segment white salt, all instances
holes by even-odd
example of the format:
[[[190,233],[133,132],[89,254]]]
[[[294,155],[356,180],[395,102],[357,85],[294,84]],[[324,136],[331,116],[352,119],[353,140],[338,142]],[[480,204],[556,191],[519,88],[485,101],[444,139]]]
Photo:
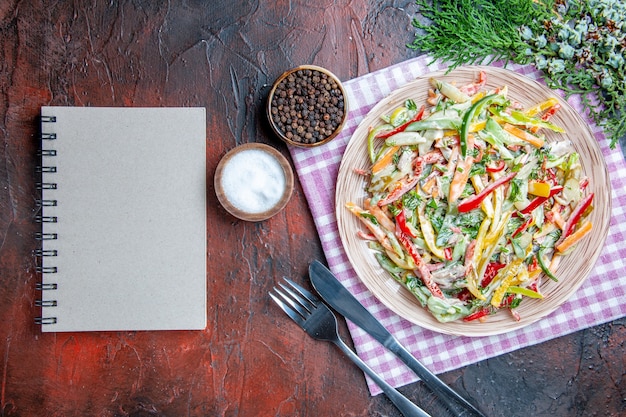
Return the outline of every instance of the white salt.
[[[279,162],[269,153],[256,149],[248,149],[240,152],[231,157],[224,166],[222,176],[222,185],[226,198],[236,207],[245,212],[254,214],[264,212],[275,206],[280,200],[284,192],[286,184],[285,174]]]

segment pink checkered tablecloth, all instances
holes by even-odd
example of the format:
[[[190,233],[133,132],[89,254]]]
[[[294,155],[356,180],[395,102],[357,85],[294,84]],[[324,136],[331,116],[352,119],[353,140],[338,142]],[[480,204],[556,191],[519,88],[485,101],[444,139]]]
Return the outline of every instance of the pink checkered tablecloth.
[[[586,328],[626,316],[626,303],[622,302],[626,293],[626,174],[626,163],[619,149],[610,150],[602,130],[591,123],[593,132],[604,154],[611,180],[613,209],[605,248],[585,283],[564,305],[547,317],[527,327],[501,335],[474,338],[445,335],[419,327],[401,318],[381,304],[360,281],[351,266],[343,248],[338,231],[334,203],[336,180],[342,156],[354,130],[372,107],[399,86],[427,73],[446,68],[445,64],[437,62],[429,66],[430,57],[421,56],[393,66],[344,82],[350,105],[349,117],[341,134],[328,144],[314,148],[289,148],[300,181],[309,204],[329,267],[339,279],[371,313],[375,315],[392,334],[427,367],[435,373],[441,373]],[[348,321],[348,326],[358,354],[375,371],[394,386],[400,386],[416,381],[417,377],[406,366],[358,327]],[[541,82],[541,74],[532,67],[508,64],[507,68]],[[369,391],[375,396],[382,391],[368,378]],[[574,109],[581,110],[580,102],[574,97],[569,100]]]

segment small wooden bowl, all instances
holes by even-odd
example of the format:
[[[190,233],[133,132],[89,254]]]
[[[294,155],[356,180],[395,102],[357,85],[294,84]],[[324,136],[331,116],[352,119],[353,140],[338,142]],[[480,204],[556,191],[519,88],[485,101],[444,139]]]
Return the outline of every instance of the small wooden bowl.
[[[289,70],[283,73],[274,83],[267,100],[266,112],[269,123],[275,134],[282,140],[290,145],[301,147],[313,147],[322,145],[334,139],[341,131],[347,118],[348,112],[348,104],[346,92],[340,80],[333,73],[322,67],[311,65],[302,65]],[[336,108],[344,112],[336,128],[328,135],[326,135],[314,142],[307,143],[303,141],[292,140],[288,137],[288,133],[279,126],[274,118],[273,107],[274,98],[277,93],[277,89],[286,78],[303,70],[316,71],[325,75],[336,83],[340,92],[341,93],[335,97],[343,99],[343,109]],[[304,99],[311,98],[308,95],[298,95]],[[297,118],[303,120],[304,116],[298,115]],[[319,110],[314,110],[311,112],[316,112]]]
[[[288,202],[292,194],[294,183],[294,177],[292,169],[287,159],[279,152],[269,145],[258,143],[250,143],[234,147],[223,157],[218,164],[214,178],[214,184],[217,197],[221,204],[231,215],[245,221],[256,222],[265,220],[270,218],[282,210]],[[276,182],[283,184],[282,193],[275,193],[269,200],[258,205],[254,198],[266,198],[260,194],[263,187],[268,188],[276,186]],[[283,182],[280,178],[272,178],[266,177],[262,166],[252,167],[250,163],[256,160],[261,165],[272,160],[270,170],[282,173]],[[236,195],[238,190],[232,190],[233,184],[243,184],[247,189],[240,192],[249,192],[254,196],[242,201],[235,201],[240,199],[241,195]],[[245,167],[238,171],[234,171],[236,167],[231,164],[246,162]],[[266,184],[256,184],[260,181]],[[252,173],[254,178],[249,177]],[[240,175],[241,177],[232,178]]]

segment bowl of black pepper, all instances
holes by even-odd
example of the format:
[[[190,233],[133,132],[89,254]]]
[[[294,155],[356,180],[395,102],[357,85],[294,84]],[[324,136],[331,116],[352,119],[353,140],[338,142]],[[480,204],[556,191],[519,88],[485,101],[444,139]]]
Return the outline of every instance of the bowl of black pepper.
[[[286,143],[294,146],[307,147],[319,146],[328,142],[339,134],[347,117],[347,100],[345,91],[339,79],[331,72],[321,67],[310,65],[303,65],[284,72],[274,83],[268,97],[267,108],[267,114],[270,125],[275,134]]]

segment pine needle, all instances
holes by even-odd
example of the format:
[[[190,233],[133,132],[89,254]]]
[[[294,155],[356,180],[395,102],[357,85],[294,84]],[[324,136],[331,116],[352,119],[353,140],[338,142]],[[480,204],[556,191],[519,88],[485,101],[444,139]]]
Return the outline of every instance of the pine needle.
[[[523,25],[530,23],[535,19],[545,18],[550,12],[549,6],[539,5],[532,0],[474,0],[440,1],[416,0],[424,22],[414,19],[413,26],[422,31],[409,47],[424,52],[430,53],[434,58],[452,62],[453,68],[463,64],[473,64],[488,63],[498,60],[510,61],[517,57],[524,56],[524,52],[527,47],[521,37],[519,28]]]

